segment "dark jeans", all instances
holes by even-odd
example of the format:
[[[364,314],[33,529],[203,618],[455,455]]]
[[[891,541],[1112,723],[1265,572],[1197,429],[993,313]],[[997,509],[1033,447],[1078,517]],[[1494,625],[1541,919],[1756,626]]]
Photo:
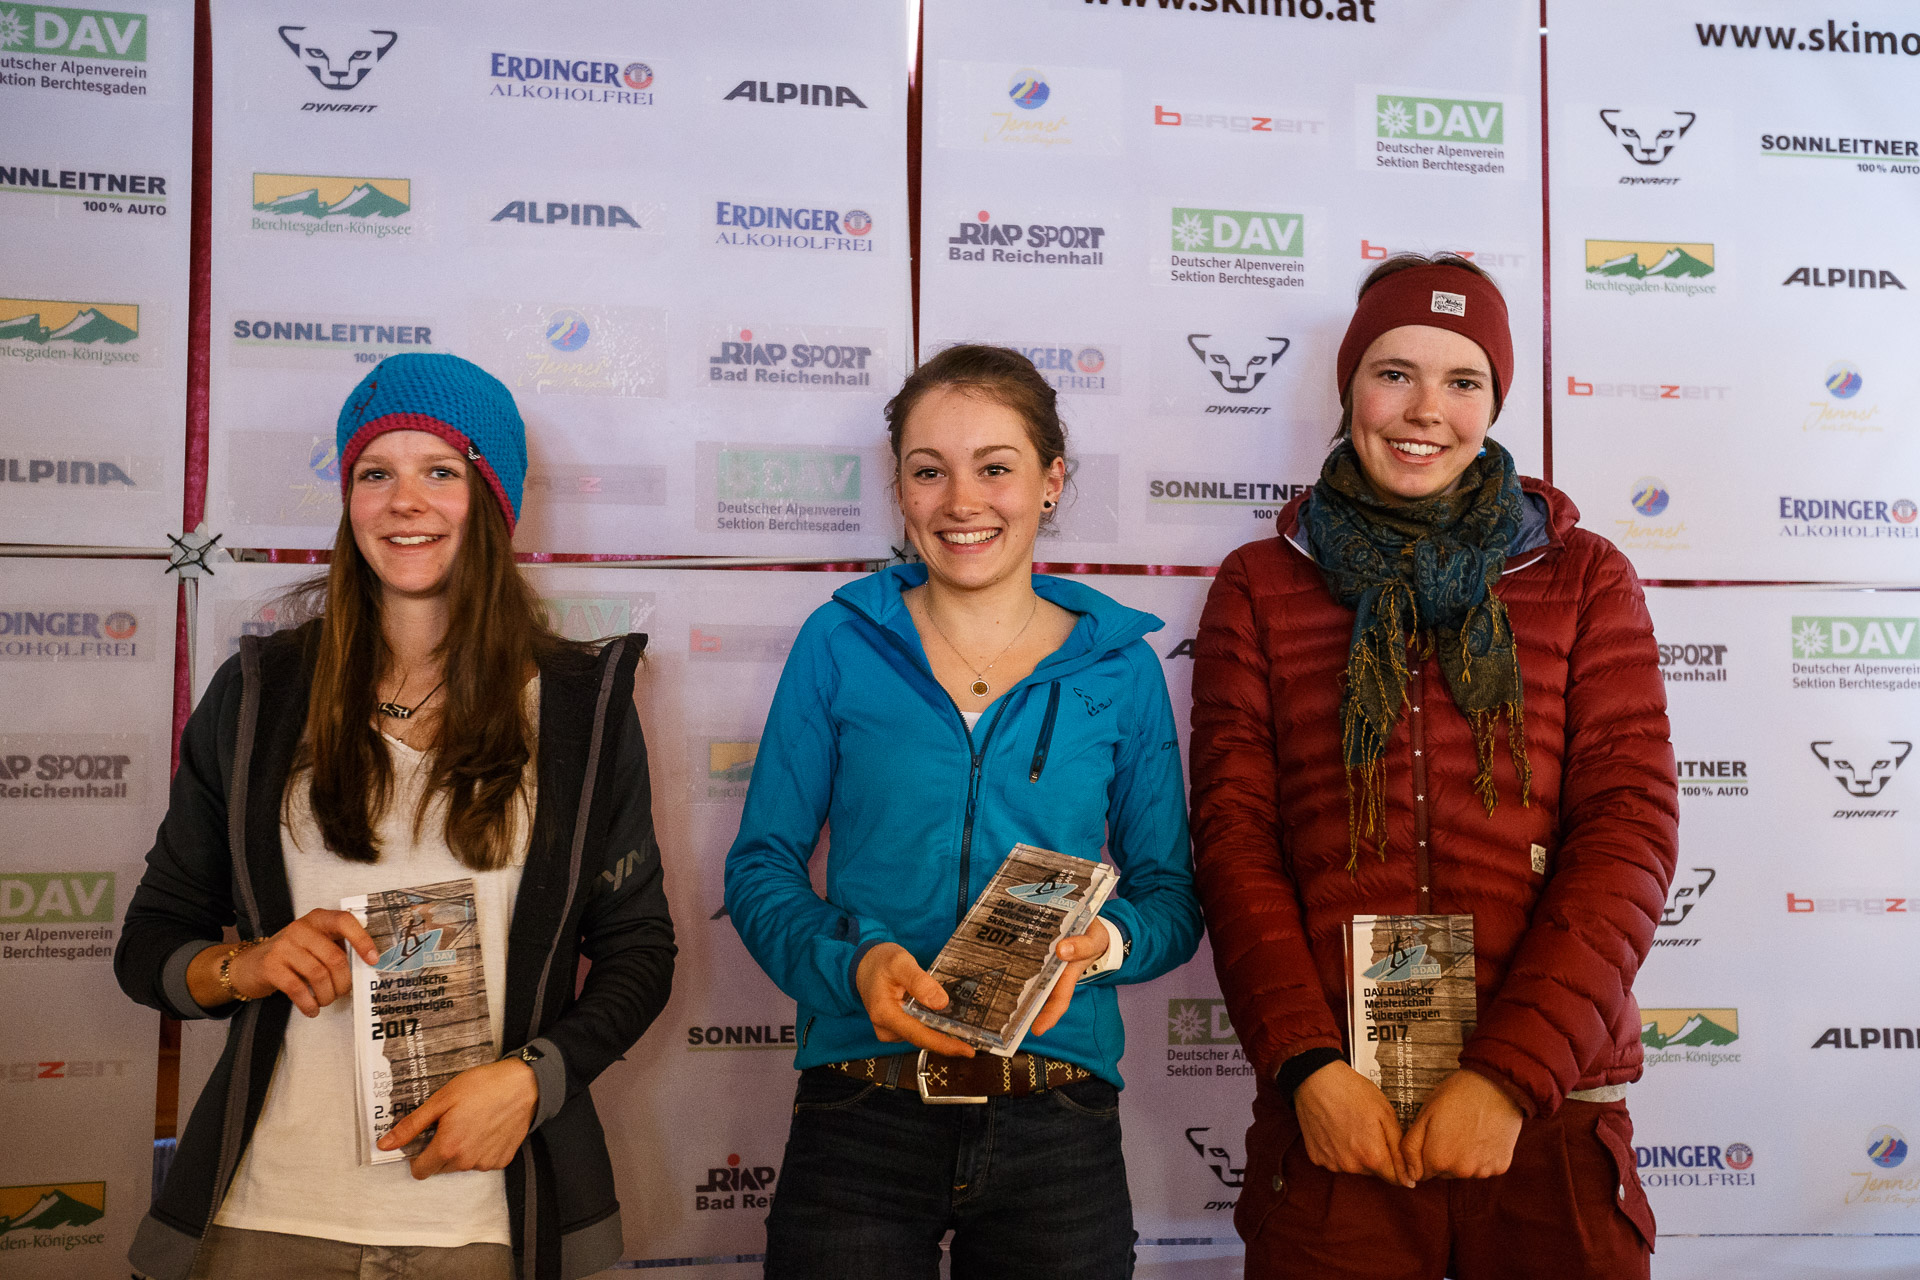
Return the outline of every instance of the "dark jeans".
[[[1121,1146],[1117,1088],[1097,1077],[1020,1099],[996,1098],[984,1104],[931,1105],[914,1091],[864,1083],[821,1067],[801,1074],[790,1135],[768,1221],[766,1276],[773,1280],[918,1280],[938,1276],[941,1239],[950,1228],[952,1280],[1039,1276],[1055,1280],[1119,1280],[1132,1274],[1134,1230]]]

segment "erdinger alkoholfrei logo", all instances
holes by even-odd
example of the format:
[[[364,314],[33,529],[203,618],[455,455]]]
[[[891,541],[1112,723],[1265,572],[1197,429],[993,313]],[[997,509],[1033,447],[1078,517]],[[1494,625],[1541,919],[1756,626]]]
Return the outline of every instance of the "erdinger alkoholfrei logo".
[[[1015,73],[1009,86],[1008,97],[1018,109],[1032,111],[1044,106],[1050,95],[1050,89],[1043,72],[1033,68],[1023,68]]]
[[[1242,1187],[1245,1173],[1244,1160],[1236,1166],[1235,1159],[1222,1143],[1226,1139],[1215,1136],[1213,1126],[1198,1126],[1185,1129],[1186,1141],[1212,1172],[1222,1186],[1236,1190]]]
[[[1865,799],[1880,796],[1913,749],[1912,741],[1864,738],[1812,741],[1809,749],[1849,796]]]
[[[1250,393],[1277,365],[1292,344],[1289,338],[1277,336],[1252,337],[1218,333],[1192,333],[1187,335],[1187,344],[1221,388],[1229,394],[1242,395]]]
[[[398,40],[398,33],[392,30],[364,28],[342,23],[284,25],[277,28],[281,40],[320,85],[329,91],[348,92],[358,87]]]
[[[1604,108],[1599,111],[1599,118],[1638,166],[1656,166],[1662,164],[1697,120],[1697,113],[1689,111],[1642,111],[1618,108]]]
[[[1629,499],[1633,509],[1642,515],[1650,518],[1660,516],[1667,508],[1671,499],[1670,491],[1660,477],[1646,476],[1635,481],[1631,489]]]

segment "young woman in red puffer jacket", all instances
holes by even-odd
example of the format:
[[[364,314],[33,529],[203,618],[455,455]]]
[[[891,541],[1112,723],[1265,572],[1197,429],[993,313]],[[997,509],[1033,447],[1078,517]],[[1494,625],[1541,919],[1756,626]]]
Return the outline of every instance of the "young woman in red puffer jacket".
[[[1228,1011],[1259,1080],[1237,1220],[1252,1277],[1644,1278],[1655,1226],[1636,1172],[1623,1087],[1641,1075],[1640,1023],[1631,983],[1650,946],[1675,861],[1678,793],[1653,629],[1631,564],[1554,488],[1515,476],[1511,457],[1486,435],[1514,371],[1505,305],[1492,281],[1464,259],[1402,257],[1370,274],[1337,361],[1343,428],[1317,485],[1282,511],[1275,536],[1229,555],[1212,586],[1196,646],[1192,727],[1192,824],[1197,881]],[[1380,1089],[1346,1063],[1345,935],[1356,914],[1465,914],[1474,917],[1477,1016],[1459,1060],[1405,1131]]]

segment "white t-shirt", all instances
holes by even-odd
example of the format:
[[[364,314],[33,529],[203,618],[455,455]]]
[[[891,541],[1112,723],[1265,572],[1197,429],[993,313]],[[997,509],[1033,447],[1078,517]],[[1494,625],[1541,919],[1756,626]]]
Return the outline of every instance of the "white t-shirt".
[[[447,1172],[418,1182],[404,1161],[368,1168],[359,1163],[350,995],[334,1001],[310,1019],[294,1009],[258,1124],[215,1222],[226,1227],[322,1238],[362,1245],[455,1247],[471,1243],[511,1244],[504,1171]],[[420,752],[384,735],[396,777],[392,803],[375,829],[382,856],[373,865],[348,861],[328,852],[311,815],[305,783],[295,783],[290,825],[283,820],[281,835],[295,916],[318,907],[337,909],[345,896],[472,877],[475,882],[488,1006],[496,1055],[502,1050],[508,929],[528,847],[535,778],[531,761],[523,784],[527,804],[515,823],[513,864],[493,872],[475,872],[457,861],[444,844],[445,794],[429,806],[416,839],[412,821],[431,761]],[[537,724],[538,676],[527,687]]]

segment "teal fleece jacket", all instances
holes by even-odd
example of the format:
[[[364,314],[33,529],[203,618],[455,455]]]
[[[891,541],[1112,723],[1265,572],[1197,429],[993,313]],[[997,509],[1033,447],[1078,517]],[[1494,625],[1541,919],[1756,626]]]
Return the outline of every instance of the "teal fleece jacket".
[[[1121,966],[1082,984],[1061,1022],[1022,1047],[1087,1068],[1119,1086],[1124,1035],[1113,985],[1150,980],[1192,957],[1202,928],[1191,868],[1184,783],[1172,711],[1158,659],[1141,638],[1164,624],[1079,583],[1036,574],[1036,593],[1080,617],[1065,644],[989,705],[973,732],[935,679],[901,593],[927,579],[923,566],[898,566],[847,585],[807,620],[786,663],[761,740],[741,825],[726,864],[726,908],[751,955],[798,1006],[796,1068],[915,1050],[876,1038],[852,979],[859,960],[871,947],[891,940],[928,965],[1014,844],[1024,842],[1093,860],[1105,855],[1121,875],[1102,914],[1119,928],[1131,952]],[[809,883],[808,863],[825,829],[830,832],[824,900]]]

